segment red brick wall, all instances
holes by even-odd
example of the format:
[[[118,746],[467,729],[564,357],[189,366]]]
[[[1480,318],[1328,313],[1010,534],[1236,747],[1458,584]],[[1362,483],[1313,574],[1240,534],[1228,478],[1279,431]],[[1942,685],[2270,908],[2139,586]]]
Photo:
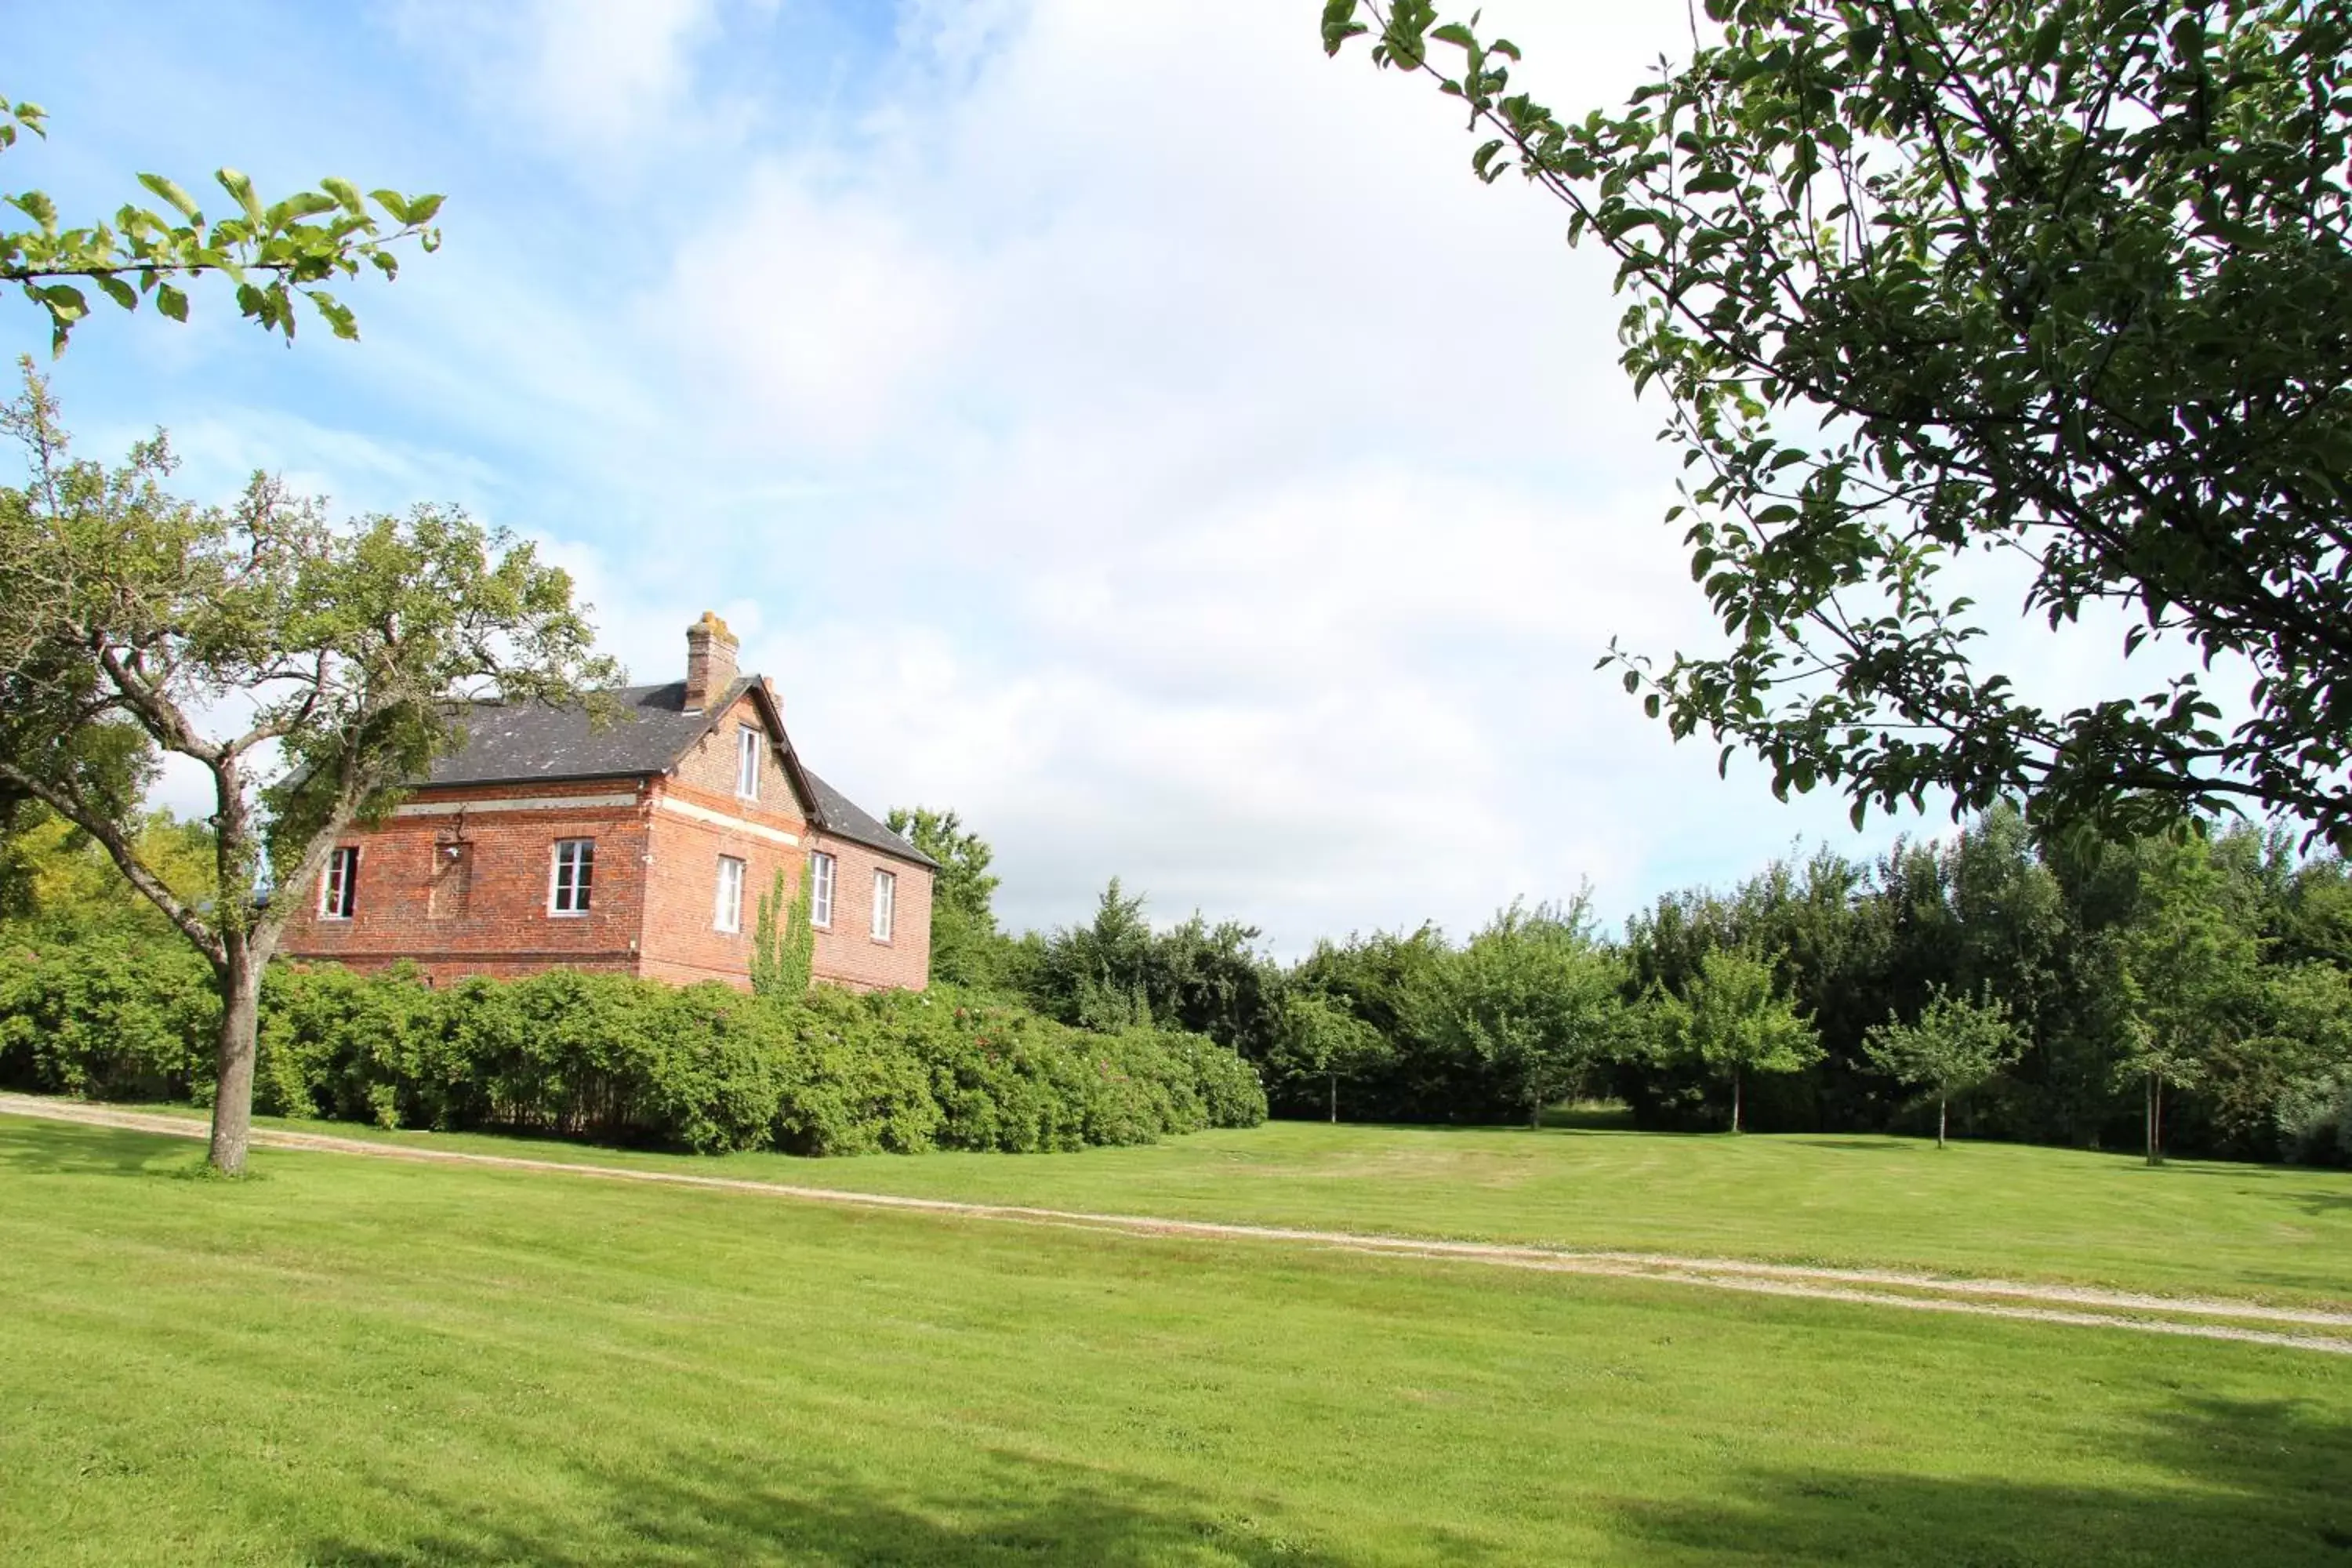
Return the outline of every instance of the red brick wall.
[[[816,834],[812,846],[837,858],[836,881],[831,926],[817,930],[813,970],[817,979],[858,989],[902,988],[919,991],[928,985],[932,872],[856,844]],[[878,868],[896,873],[893,934],[888,942],[875,942],[871,934],[874,871]]]
[[[559,785],[484,786],[427,792],[412,798],[411,805],[472,804],[467,814],[397,815],[375,829],[353,831],[341,841],[361,848],[354,915],[348,921],[320,919],[317,886],[286,889],[282,895],[301,900],[281,946],[288,957],[330,960],[365,969],[409,957],[436,980],[463,974],[523,973],[557,964],[635,971],[642,929],[649,826],[645,805],[517,808],[498,803],[637,794],[631,781],[570,781]],[[583,916],[550,914],[549,877],[556,840],[588,837],[596,843],[591,910]],[[462,910],[445,893],[436,908],[434,883],[447,873],[443,848],[458,842],[468,858],[467,886]]]
[[[747,987],[759,897],[772,890],[777,871],[784,870],[788,892],[800,872],[805,840],[788,846],[748,828],[752,825],[799,835],[797,819],[789,829],[773,819],[724,826],[657,810],[652,822],[652,866],[646,907],[643,974],[681,984],[715,979]],[[715,924],[719,858],[726,855],[746,862],[740,931],[721,932]],[[694,790],[673,788],[670,797],[719,812],[717,798]]]
[[[736,792],[740,726],[761,724],[757,707],[748,693],[738,700],[679,762],[674,781],[725,797],[730,809],[743,809],[759,819],[785,818],[797,822],[801,813],[772,739],[764,750],[758,801],[740,804]]]
[[[758,899],[772,890],[778,869],[785,871],[788,893],[799,874],[808,827],[773,743],[764,749],[758,798],[750,801],[737,795],[739,727],[761,722],[758,708],[748,694],[732,706],[657,787],[661,799],[731,820],[728,823],[657,808],[654,820],[654,868],[645,921],[645,975],[683,984],[715,979],[747,987]],[[725,855],[747,862],[740,932],[720,932],[714,923],[719,861]],[[779,843],[772,834],[789,835],[794,843]]]

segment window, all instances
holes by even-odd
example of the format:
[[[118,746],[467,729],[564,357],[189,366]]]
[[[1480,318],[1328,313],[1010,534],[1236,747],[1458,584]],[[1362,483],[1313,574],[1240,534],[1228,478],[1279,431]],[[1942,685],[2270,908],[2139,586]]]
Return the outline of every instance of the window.
[[[812,854],[811,923],[817,928],[831,928],[835,880],[835,858],[829,853],[816,852]]]
[[[356,882],[360,856],[358,847],[340,847],[332,850],[320,887],[320,915],[326,920],[349,920],[354,915],[356,905]]]
[[[751,724],[739,727],[739,769],[737,789],[740,797],[757,800],[763,753],[763,739],[760,731]]]
[[[551,915],[585,915],[591,909],[593,879],[594,842],[591,839],[558,839],[553,847],[548,910]]]
[[[891,939],[894,916],[895,887],[895,873],[878,869],[875,872],[871,932],[877,942],[887,942]]]
[[[722,932],[740,932],[746,862],[739,858],[721,856],[719,859],[714,910],[714,928]]]

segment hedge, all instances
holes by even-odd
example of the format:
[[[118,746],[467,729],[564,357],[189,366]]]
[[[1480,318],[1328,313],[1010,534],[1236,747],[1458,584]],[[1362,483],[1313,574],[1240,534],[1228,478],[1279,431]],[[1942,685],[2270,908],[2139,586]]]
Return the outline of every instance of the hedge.
[[[767,1001],[713,983],[686,987],[559,969],[511,983],[473,979],[433,990],[405,969],[366,977],[332,965],[279,965],[265,975],[256,1077],[257,1109],[266,1114],[372,1122],[385,1127],[519,1130],[601,1142],[714,1152],[767,1147],[814,1155],[952,1149],[1032,1152],[1151,1142],[1167,1134],[1262,1122],[1266,1102],[1255,1068],[1203,1037],[1152,1028],[1100,1035],[946,989],[861,995],[822,986],[799,1004]],[[205,965],[180,949],[136,950],[87,942],[54,948],[0,946],[0,1087],[109,1099],[205,1100],[217,1008]]]

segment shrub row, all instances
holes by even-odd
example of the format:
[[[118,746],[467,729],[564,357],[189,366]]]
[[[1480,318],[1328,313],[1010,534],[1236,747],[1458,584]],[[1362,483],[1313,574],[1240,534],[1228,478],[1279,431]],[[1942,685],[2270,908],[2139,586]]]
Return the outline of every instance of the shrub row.
[[[1166,1134],[1262,1121],[1266,1103],[1255,1068],[1202,1037],[1146,1027],[1108,1035],[1070,1027],[1015,1007],[977,1003],[948,991],[859,995],[823,987],[799,1004],[767,1001],[714,984],[688,987],[560,970],[509,983],[476,979],[433,990],[401,970],[368,978],[334,966],[278,966],[265,978],[255,1097],[262,1113],[434,1129],[510,1129],[709,1152],[766,1147],[814,1155],[940,1148],[1026,1152],[1150,1142]],[[107,1099],[205,1099],[217,1006],[202,963],[178,950],[134,951],[86,942],[47,951],[18,946],[0,950],[0,1086]]]

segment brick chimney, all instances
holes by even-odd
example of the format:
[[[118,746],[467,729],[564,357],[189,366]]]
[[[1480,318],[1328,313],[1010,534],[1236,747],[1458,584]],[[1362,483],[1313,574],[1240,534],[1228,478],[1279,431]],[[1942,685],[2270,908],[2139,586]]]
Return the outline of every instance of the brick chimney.
[[[688,666],[683,704],[687,711],[700,711],[720,697],[736,678],[739,643],[721,618],[707,610],[698,621],[688,628]]]

